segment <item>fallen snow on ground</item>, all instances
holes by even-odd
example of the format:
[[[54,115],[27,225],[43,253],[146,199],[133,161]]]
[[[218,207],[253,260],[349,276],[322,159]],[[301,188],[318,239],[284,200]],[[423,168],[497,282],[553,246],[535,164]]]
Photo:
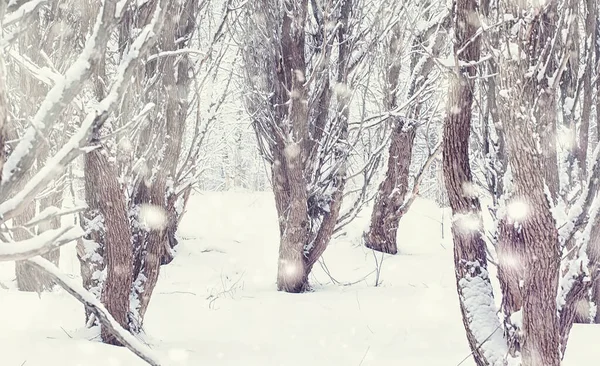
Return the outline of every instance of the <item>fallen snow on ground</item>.
[[[400,255],[394,256],[376,255],[360,246],[360,236],[368,221],[368,210],[348,228],[346,234],[337,238],[325,252],[323,266],[317,264],[311,279],[316,291],[304,294],[286,294],[275,291],[278,245],[278,231],[273,199],[271,194],[242,192],[206,193],[193,196],[179,231],[181,242],[176,259],[163,269],[148,311],[143,340],[172,365],[214,366],[229,365],[314,365],[361,365],[456,366],[472,366],[456,296],[448,213],[429,201],[417,200],[409,213],[401,222],[399,233]],[[96,330],[83,329],[83,308],[63,290],[41,295],[14,291],[13,265],[0,263],[0,282],[11,289],[0,291],[0,357],[2,366],[140,366],[145,364],[125,349],[100,344]],[[600,357],[597,347],[590,349],[589,342],[600,337],[600,328],[595,326],[575,326],[564,365],[581,366],[594,364]],[[61,269],[77,279],[78,267],[73,245],[62,248]]]

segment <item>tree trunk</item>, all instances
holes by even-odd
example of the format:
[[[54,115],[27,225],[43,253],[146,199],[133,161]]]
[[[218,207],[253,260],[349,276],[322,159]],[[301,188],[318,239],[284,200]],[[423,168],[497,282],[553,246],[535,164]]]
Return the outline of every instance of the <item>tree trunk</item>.
[[[102,145],[100,138],[100,130],[94,129],[90,145],[98,147],[85,155],[84,160],[86,199],[88,206],[88,214],[95,225],[87,228],[91,238],[98,240],[87,244],[93,246],[90,251],[87,247],[80,259],[84,258],[88,251],[93,252],[92,256],[87,258],[89,262],[82,266],[82,275],[85,271],[84,283],[102,285],[100,299],[108,311],[123,328],[129,330],[130,293],[133,281],[133,256],[131,248],[131,232],[125,198],[118,179],[116,167],[109,161],[108,151]],[[96,97],[99,101],[105,99],[105,90],[102,81],[107,79],[105,73],[105,61],[103,56],[96,69],[95,90]],[[103,342],[109,344],[120,345],[119,341],[112,335],[108,329],[102,328],[101,333]],[[98,274],[96,270],[103,265],[106,270],[106,278],[104,282],[94,279]],[[89,318],[89,309],[86,309],[86,317]],[[94,257],[102,253],[102,259]]]
[[[560,262],[558,234],[545,191],[545,181],[540,172],[544,171],[544,157],[537,152],[535,140],[527,128],[528,122],[514,117],[506,121],[507,141],[509,160],[514,182],[514,200],[527,209],[527,215],[522,221],[514,220],[510,223],[515,225],[522,241],[523,248],[518,259],[523,267],[523,272],[519,282],[523,296],[523,333],[522,356],[524,365],[541,366],[560,365],[557,308],[556,299]],[[519,110],[517,106],[505,106],[514,110]],[[515,93],[515,97],[523,94]],[[501,283],[505,279],[501,277]]]
[[[344,0],[336,3],[333,10],[327,12],[315,5],[310,14],[307,0],[285,2],[286,8],[277,13],[264,10],[281,4],[265,0],[248,7],[251,13],[247,20],[252,31],[248,40],[251,45],[243,50],[247,65],[247,83],[255,88],[248,98],[249,109],[255,109],[254,126],[263,155],[270,163],[276,207],[279,221],[280,242],[277,289],[288,292],[301,292],[309,289],[308,276],[313,266],[326,249],[337,223],[346,181],[346,166],[349,153],[348,138],[348,110],[351,93],[341,90],[348,88],[352,47],[354,40],[350,32],[353,0]],[[319,30],[315,35],[306,31],[307,16],[313,17]],[[267,29],[278,29],[266,44],[261,33]],[[334,32],[327,36],[329,23],[334,21],[337,25]],[[307,47],[304,39],[311,36],[316,47]],[[335,49],[337,56],[334,61],[330,56]],[[331,88],[334,79],[338,88]]]
[[[132,286],[132,266],[131,235],[125,202],[117,178],[115,170],[102,150],[98,149],[86,154],[86,179],[93,183],[93,191],[96,195],[96,203],[103,218],[104,232],[104,259],[106,266],[106,279],[101,298],[102,302],[110,313],[123,328],[129,329],[130,290]],[[120,344],[107,330],[102,329],[102,338],[105,343],[112,344]]]
[[[408,208],[404,205],[406,196],[408,192],[408,180],[414,139],[416,134],[415,127],[407,126],[397,118],[393,128],[389,152],[387,174],[379,187],[372,214],[370,227],[365,236],[365,246],[376,251],[391,254],[396,254],[398,250],[396,240],[399,221],[406,212]]]
[[[46,285],[43,280],[44,276],[40,270],[32,268],[26,261],[17,261],[15,264],[15,271],[17,283],[17,288],[21,291],[42,293]],[[35,207],[35,200],[25,207],[21,214],[13,219],[13,226],[16,227],[24,225],[35,217],[36,210]],[[32,238],[31,232],[32,228],[27,229],[23,227],[14,231],[14,237],[17,242],[20,241]]]
[[[274,195],[281,198],[285,194],[286,203],[278,205],[285,211],[280,212],[280,221],[284,226],[280,243],[277,282],[277,290],[282,291],[296,293],[304,291],[308,288],[308,274],[306,270],[304,254],[304,247],[308,240],[309,224],[308,217],[306,184],[303,173],[300,151],[301,147],[296,143],[286,146],[282,159],[279,164],[281,171],[274,165],[274,175],[279,179],[283,178],[283,185],[278,190],[285,188],[285,192],[278,192]]]
[[[466,68],[458,67],[451,81],[448,94],[447,115],[444,126],[443,143],[443,162],[444,180],[453,215],[452,226],[452,233],[454,241],[454,256],[456,280],[460,306],[467,337],[477,366],[504,365],[506,352],[500,324],[496,314],[492,288],[487,268],[486,245],[482,237],[482,224],[479,199],[472,194],[472,174],[469,161],[469,139],[471,127],[474,77],[476,73],[476,66]],[[477,1],[473,0],[454,1],[453,7],[455,37],[454,52],[459,61],[467,63],[480,60],[480,37],[474,37],[479,27],[479,21],[477,17]]]
[[[167,103],[166,129],[168,132],[169,138],[164,157],[168,173],[166,197],[166,210],[168,218],[166,233],[167,239],[161,258],[161,264],[167,264],[173,259],[174,249],[178,243],[176,234],[182,212],[182,207],[177,207],[180,198],[186,202],[189,196],[189,189],[179,193],[174,191],[184,182],[176,182],[178,164],[185,131],[185,127],[189,109],[188,96],[191,82],[190,73],[192,67],[189,54],[185,53],[176,59],[172,57],[166,62],[170,71],[163,75],[163,81],[167,86],[168,96]],[[187,48],[196,27],[196,17],[198,10],[198,0],[187,0],[172,10],[180,15],[166,21],[163,30],[164,34],[162,44],[162,51],[168,51]],[[188,41],[179,41],[186,38]]]
[[[502,217],[498,253],[500,263],[499,278],[503,291],[503,307],[511,354],[520,351],[523,365],[535,366],[560,366],[560,330],[556,297],[560,265],[560,249],[558,233],[551,209],[559,194],[558,177],[556,166],[556,104],[552,87],[546,79],[528,75],[529,64],[520,60],[504,60],[500,68],[500,81],[505,100],[499,105],[504,127],[509,164],[513,185],[505,204],[507,213]],[[551,58],[555,56],[546,54],[545,42],[552,38],[554,32],[555,12],[550,6],[535,16],[531,23],[530,31],[522,41],[527,53],[529,62],[535,65],[545,57]],[[521,310],[522,325],[515,322],[512,317]],[[550,65],[545,74],[553,74],[554,66]],[[540,130],[540,138],[530,132]]]
[[[388,156],[387,171],[384,179],[379,186],[375,200],[369,229],[364,235],[366,247],[371,249],[390,254],[398,253],[396,237],[400,220],[409,209],[412,202],[407,199],[409,188],[409,177],[413,146],[417,128],[414,121],[408,121],[398,117],[394,117],[392,125],[392,133]],[[407,94],[408,99],[429,83],[429,76],[434,65],[434,58],[439,56],[445,34],[444,28],[448,28],[450,17],[446,16],[414,38],[413,47],[415,54],[411,61],[411,78]],[[384,92],[384,107],[389,110],[398,108],[397,97],[399,83],[402,42],[400,28],[395,27],[388,48],[388,59],[386,63],[386,88]],[[420,120],[422,104],[426,101],[425,96],[417,99],[409,109],[407,116],[409,120]],[[422,56],[416,50],[422,48],[428,41],[433,53]]]
[[[138,332],[142,329],[144,317],[150,302],[151,297],[158,280],[159,275],[161,258],[163,254],[164,248],[167,242],[166,229],[167,221],[156,227],[149,227],[145,229],[144,239],[142,250],[135,259],[135,267],[139,268],[139,272],[137,273],[132,291],[138,302],[137,307],[137,319],[134,325],[134,331]],[[149,200],[147,204],[155,210],[167,216],[165,204],[166,185],[165,183],[166,179],[164,175],[159,173],[159,176],[155,178],[151,187],[148,187]]]

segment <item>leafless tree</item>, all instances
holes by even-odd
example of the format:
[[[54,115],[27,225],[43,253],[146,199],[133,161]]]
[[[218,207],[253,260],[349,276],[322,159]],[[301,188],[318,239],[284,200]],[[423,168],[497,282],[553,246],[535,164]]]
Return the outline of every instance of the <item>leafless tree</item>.
[[[42,1],[21,2],[17,8],[6,14],[2,10],[4,33],[10,36],[5,40],[1,54],[2,63],[7,55],[21,68],[21,72],[26,71],[49,87],[48,93],[42,94],[39,108],[27,117],[30,121],[18,142],[9,151],[8,157],[2,160],[2,179],[0,188],[2,220],[5,228],[7,221],[17,218],[41,194],[53,184],[57,185],[65,167],[83,154],[97,149],[98,134],[122,98],[139,58],[145,55],[161,26],[165,3],[157,7],[151,22],[140,31],[110,79],[106,80],[106,94],[99,96],[99,102],[90,104],[85,116],[56,150],[36,148],[46,142],[43,137],[53,136],[49,132],[63,127],[71,122],[70,114],[65,113],[72,103],[82,101],[85,90],[92,75],[102,69],[101,65],[112,34],[122,14],[118,12],[117,1],[105,0],[92,7],[97,15],[92,23],[87,40],[73,61],[67,61],[64,70],[49,67],[43,74],[37,61],[46,59],[41,46],[42,57],[33,61],[31,57],[10,52],[17,37],[27,25],[29,19],[49,9],[41,8]],[[144,347],[127,335],[103,306],[91,295],[67,280],[50,261],[36,256],[49,254],[59,247],[82,236],[83,232],[79,228],[72,226],[52,228],[45,227],[31,232],[31,237],[16,242],[11,238],[3,234],[0,246],[0,261],[20,261],[27,260],[26,264],[46,273],[51,280],[57,282],[94,312],[105,327],[106,332],[133,350],[152,364],[159,365]],[[14,224],[5,231],[10,233],[46,225],[60,217],[77,211],[48,207],[31,219],[18,226]],[[5,128],[9,114],[11,101],[5,91],[6,69],[2,64],[2,82],[0,98],[2,105],[0,116]],[[6,133],[0,137],[4,145]],[[85,24],[87,20],[82,18],[80,24]],[[45,61],[52,65],[51,57]],[[119,309],[112,309],[116,314]]]
[[[84,166],[86,211],[81,218],[88,235],[77,243],[84,287],[95,294],[124,329],[139,333],[159,274],[160,266],[173,260],[177,243],[176,231],[198,172],[199,149],[210,121],[203,124],[195,80],[206,76],[201,74],[207,64],[215,66],[213,58],[221,52],[215,46],[221,41],[231,11],[225,10],[218,28],[212,35],[206,50],[200,50],[194,36],[199,28],[198,20],[205,17],[208,1],[189,0],[177,2],[159,0],[139,4],[131,2],[124,8],[121,22],[116,32],[118,39],[115,49],[122,63],[127,61],[136,44],[140,30],[155,26],[160,28],[150,54],[146,54],[144,66],[134,69],[135,81],[129,87],[128,93],[120,102],[119,114],[94,132],[93,139],[98,148],[86,154]],[[120,67],[107,58],[97,69],[93,92],[100,101],[106,97],[108,81]],[[120,343],[110,331],[103,328],[103,341],[110,343]],[[88,309],[86,313],[89,326],[97,322],[92,309]],[[156,15],[159,10],[171,15],[157,22]],[[187,131],[191,141],[185,141]]]
[[[282,3],[266,0],[248,3],[244,33],[248,35],[247,44],[242,51],[248,89],[246,101],[258,139],[261,152],[270,165],[281,237],[277,288],[287,292],[300,292],[308,289],[308,276],[313,266],[326,248],[336,227],[347,177],[348,159],[352,146],[349,142],[349,103],[352,97],[353,73],[369,49],[360,47],[359,15],[366,11],[354,0],[328,1],[289,0]]]
[[[596,149],[593,158],[594,163],[584,177],[562,181],[558,174],[566,165],[565,173],[578,177],[577,169],[586,164],[576,163],[577,153],[564,164],[559,161],[560,150],[556,143],[558,117],[572,119],[574,114],[558,112],[565,107],[557,96],[561,79],[565,84],[562,92],[565,100],[577,101],[577,81],[574,92],[568,69],[577,63],[578,48],[574,46],[576,2],[555,0],[543,4],[533,3],[524,4],[500,3],[496,8],[485,2],[481,13],[488,21],[496,16],[495,29],[484,35],[475,1],[454,1],[455,53],[455,79],[450,87],[444,136],[444,174],[453,214],[453,229],[457,286],[467,335],[477,365],[505,365],[511,357],[524,365],[559,365],[567,344],[569,332],[590,287],[589,275],[597,272],[599,257],[588,254],[595,244],[589,237],[597,225],[598,157],[600,150]],[[497,141],[489,158],[488,182],[495,204],[498,235],[494,237],[502,296],[503,323],[498,322],[487,265],[487,247],[484,238],[478,194],[473,188],[473,175],[470,167],[469,144],[477,67],[491,58],[488,70],[494,70],[492,75],[479,75],[491,81],[483,81],[487,111],[482,114],[493,120]],[[480,47],[482,40],[500,46],[481,59]],[[484,142],[490,143],[489,130],[484,129]],[[582,133],[583,143],[587,144],[587,133]]]
[[[440,149],[430,150],[423,166],[415,178],[411,193],[409,178],[414,145],[417,129],[422,124],[421,119],[425,119],[422,109],[432,91],[436,78],[432,71],[436,71],[434,58],[439,57],[450,21],[448,13],[443,9],[441,13],[429,11],[432,5],[426,2],[423,6],[423,17],[427,25],[422,29],[417,29],[412,41],[412,56],[410,62],[411,75],[405,98],[410,101],[407,112],[404,116],[398,115],[391,117],[391,139],[388,154],[387,171],[384,179],[379,186],[372,213],[370,226],[364,237],[366,247],[385,253],[394,254],[398,251],[396,237],[400,219],[408,210],[416,197],[423,172],[428,168]],[[388,37],[386,61],[383,66],[384,82],[385,108],[390,111],[398,109],[399,105],[401,60],[404,52],[402,33],[409,33],[410,29],[402,29],[402,23],[398,22]]]

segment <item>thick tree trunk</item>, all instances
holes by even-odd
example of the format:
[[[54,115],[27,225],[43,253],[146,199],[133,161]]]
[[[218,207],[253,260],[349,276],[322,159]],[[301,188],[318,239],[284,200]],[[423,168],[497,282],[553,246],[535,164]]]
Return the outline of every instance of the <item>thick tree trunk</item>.
[[[527,208],[527,217],[512,223],[517,226],[524,250],[520,252],[519,260],[524,269],[521,274],[523,305],[523,334],[522,355],[524,365],[545,366],[560,365],[558,326],[556,295],[560,264],[558,233],[550,209],[550,205],[544,189],[545,183],[544,177],[540,173],[544,169],[543,156],[536,152],[536,143],[532,135],[526,131],[527,122],[514,117],[506,121],[507,141],[509,159],[514,181],[514,201]],[[515,110],[520,110],[515,106],[510,106]]]
[[[308,288],[308,275],[305,264],[304,248],[308,240],[309,226],[307,202],[306,182],[304,178],[301,152],[301,148],[298,143],[292,143],[285,148],[281,161],[274,168],[274,175],[285,184],[275,189],[280,190],[284,188],[285,192],[276,192],[275,197],[281,201],[285,194],[285,204],[278,204],[284,210],[280,212],[280,222],[283,226],[279,251],[279,257],[277,279],[277,290],[282,291],[296,293],[304,291]]]
[[[141,256],[136,258],[136,265],[139,269],[132,292],[133,291],[138,302],[137,307],[137,321],[134,331],[140,331],[143,325],[143,321],[149,305],[152,294],[158,280],[160,270],[161,258],[164,252],[164,246],[167,245],[167,220],[164,223],[155,227],[150,227],[146,228],[145,239]],[[149,198],[148,205],[159,212],[167,217],[165,197],[166,191],[166,179],[165,174],[160,174],[156,177],[151,187],[148,188]]]
[[[188,94],[190,82],[189,70],[191,66],[188,55],[163,57],[146,65],[145,78],[150,80],[160,73],[160,82],[150,91],[148,101],[155,102],[154,98],[160,101],[159,108],[161,112],[154,115],[147,131],[149,137],[165,130],[166,135],[146,143],[155,145],[163,151],[162,156],[156,156],[154,162],[149,168],[154,172],[141,179],[134,190],[133,205],[137,206],[138,214],[133,218],[134,226],[143,224],[140,210],[149,209],[165,220],[150,227],[133,227],[134,267],[133,273],[134,279],[131,295],[134,301],[131,305],[132,314],[132,330],[137,332],[142,329],[144,317],[147,311],[153,291],[158,280],[161,264],[169,263],[173,257],[173,248],[177,245],[176,232],[181,213],[176,206],[178,196],[174,190],[179,182],[175,181],[180,152],[183,141],[188,108]],[[168,3],[167,13],[174,15],[165,20],[160,40],[156,47],[158,52],[172,52],[186,47],[195,29],[195,15],[198,10],[198,0]],[[148,146],[142,146],[139,150],[144,153]]]
[[[379,186],[375,200],[369,230],[364,234],[365,246],[371,249],[390,254],[396,254],[398,250],[396,237],[400,220],[409,209],[412,201],[407,200],[409,185],[408,179],[412,157],[412,151],[417,128],[412,121],[406,121],[399,117],[395,117],[392,124],[392,133],[388,156],[387,171],[384,179]],[[422,56],[417,52],[411,62],[412,75],[406,98],[410,98],[429,82],[429,76],[434,64],[433,58],[438,57],[445,34],[443,29],[448,27],[450,19],[449,15],[416,37],[413,43],[413,49],[420,49],[428,40],[433,53]],[[395,28],[389,44],[386,68],[386,85],[384,105],[389,111],[398,108],[397,97],[399,83],[402,42],[400,28]],[[414,120],[419,120],[422,101],[420,97],[409,109],[408,118]]]
[[[182,212],[177,206],[180,198],[174,190],[183,182],[175,182],[177,171],[189,108],[188,97],[191,82],[190,73],[191,66],[189,54],[183,54],[176,59],[172,57],[166,61],[168,73],[163,74],[163,81],[167,87],[168,98],[167,102],[166,129],[168,133],[168,141],[164,156],[168,173],[168,188],[166,192],[166,208],[168,219],[166,230],[167,241],[163,248],[163,253],[161,257],[161,263],[166,264],[173,260],[174,250],[178,243],[176,234]],[[195,30],[196,24],[196,16],[198,9],[198,0],[188,0],[173,9],[173,14],[178,12],[179,16],[166,21],[163,27],[163,40],[161,44],[162,51],[171,51],[188,47],[189,42]],[[187,188],[181,199],[187,201],[190,192]],[[184,38],[188,41],[180,41]]]
[[[281,45],[282,49],[281,59],[283,70],[278,74],[279,82],[290,90],[289,108],[281,124],[287,131],[288,138],[293,141],[281,141],[276,147],[279,160],[273,163],[273,173],[280,184],[274,196],[279,200],[279,218],[284,227],[280,240],[277,285],[278,290],[295,293],[304,291],[308,288],[307,275],[304,257],[304,250],[309,238],[308,196],[306,179],[304,175],[305,164],[310,143],[308,127],[308,107],[305,102],[308,98],[307,91],[304,83],[306,75],[306,65],[304,53],[305,38],[304,29],[307,12],[307,1],[304,0],[294,5],[294,14],[284,12],[282,23]]]
[[[416,133],[415,127],[406,125],[401,121],[397,121],[392,131],[391,144],[389,149],[388,166],[386,175],[379,187],[372,214],[370,227],[365,236],[365,247],[388,254],[396,254],[398,250],[396,241],[396,237],[400,219],[406,212],[409,207],[405,207],[405,199],[409,189],[408,181],[413,145]]]
[[[125,198],[118,179],[116,166],[110,162],[108,154],[100,140],[100,131],[95,129],[90,145],[98,147],[85,155],[84,160],[86,199],[88,206],[88,216],[92,221],[88,223],[89,238],[87,243],[92,248],[85,248],[80,258],[86,258],[88,262],[82,265],[82,276],[85,271],[84,284],[103,286],[95,292],[100,292],[100,299],[108,311],[123,328],[129,330],[130,293],[133,281],[133,256],[131,248],[131,232]],[[98,100],[105,99],[105,86],[101,81],[106,80],[104,56],[97,65],[96,74],[95,93]],[[108,344],[120,345],[119,341],[112,335],[108,329],[101,328],[102,341]],[[106,270],[105,282],[99,281],[95,277],[99,275],[96,271],[103,266]],[[90,310],[86,308],[86,317],[89,318]],[[91,256],[85,256],[91,251]],[[96,257],[102,253],[101,258]]]
[[[556,167],[556,104],[553,90],[544,77],[542,81],[527,75],[528,64],[521,61],[507,60],[500,66],[500,84],[505,93],[503,103],[498,103],[504,123],[509,165],[513,183],[512,191],[506,201],[506,214],[502,218],[498,254],[500,263],[499,278],[503,291],[503,307],[511,354],[520,351],[523,365],[546,366],[560,365],[560,330],[556,297],[560,265],[560,249],[558,233],[551,209],[559,194],[558,175]],[[545,42],[553,36],[555,15],[551,9],[545,9],[532,20],[530,38],[523,41],[528,53],[530,63],[537,64],[540,57],[554,57],[546,54]],[[522,321],[516,323],[513,318],[519,310]],[[540,131],[539,139],[529,131]],[[552,73],[554,69],[545,71]]]
[[[487,268],[486,245],[482,237],[482,224],[479,199],[472,194],[472,174],[469,161],[469,139],[471,127],[473,96],[473,78],[477,69],[473,66],[465,69],[457,70],[451,81],[448,96],[447,115],[444,126],[443,143],[443,160],[444,180],[453,214],[452,227],[456,281],[463,321],[475,362],[479,366],[504,365],[506,349],[495,307],[492,288]],[[460,61],[466,63],[479,60],[480,54],[480,38],[475,36],[479,26],[476,14],[477,2],[473,0],[454,1],[453,8],[455,35],[454,51]]]
[[[95,196],[94,206],[98,206],[98,213],[103,217],[104,260],[106,267],[106,279],[101,298],[102,302],[110,313],[123,328],[129,329],[129,316],[130,290],[132,286],[132,267],[131,234],[124,198],[117,179],[116,172],[103,150],[98,149],[86,154],[85,161],[86,184]],[[105,343],[118,344],[117,340],[107,331],[103,329],[102,338]]]

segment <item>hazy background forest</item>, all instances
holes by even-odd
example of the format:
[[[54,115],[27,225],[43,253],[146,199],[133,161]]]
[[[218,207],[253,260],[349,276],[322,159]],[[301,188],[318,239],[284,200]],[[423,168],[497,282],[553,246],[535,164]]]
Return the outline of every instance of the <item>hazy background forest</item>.
[[[3,365],[360,365],[595,366],[600,356],[593,342],[600,337],[600,214],[600,97],[600,21],[597,0],[81,0],[0,0],[0,359]]]

